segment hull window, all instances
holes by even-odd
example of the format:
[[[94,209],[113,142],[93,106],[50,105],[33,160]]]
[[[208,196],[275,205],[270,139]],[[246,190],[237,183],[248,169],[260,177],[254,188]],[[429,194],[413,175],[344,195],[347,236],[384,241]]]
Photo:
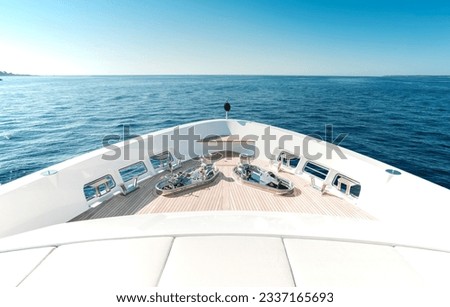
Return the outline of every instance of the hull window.
[[[155,170],[166,169],[168,168],[170,162],[171,164],[174,160],[173,156],[172,155],[168,150],[157,155],[154,155],[150,157],[150,161],[152,165]]]
[[[106,175],[106,176],[99,178],[94,181],[84,185],[83,189],[86,200],[88,200],[93,199],[93,198],[102,196],[110,192],[115,186],[116,185],[114,180],[111,175]]]
[[[328,169],[324,167],[319,165],[312,162],[308,162],[305,164],[304,171],[304,172],[308,173],[314,176],[323,180],[327,177],[329,171]]]
[[[282,151],[279,155],[277,159],[278,163],[280,163],[285,167],[292,168],[290,169],[295,169],[298,165],[300,161],[300,157],[292,154],[288,152]]]
[[[350,178],[340,174],[337,174],[333,182],[333,186],[334,186],[341,192],[347,195],[350,195],[356,198],[358,198],[360,194],[361,190],[361,186],[360,183]]]
[[[119,172],[122,178],[123,182],[127,182],[128,181],[143,174],[147,173],[147,169],[144,163],[143,162],[139,162],[134,164],[133,164],[119,170]]]

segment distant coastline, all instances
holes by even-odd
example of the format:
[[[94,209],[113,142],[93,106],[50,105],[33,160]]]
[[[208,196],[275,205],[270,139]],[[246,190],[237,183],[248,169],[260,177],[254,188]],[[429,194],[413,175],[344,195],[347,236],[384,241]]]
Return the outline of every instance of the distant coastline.
[[[349,75],[329,74],[331,75],[313,74],[306,75],[302,74],[231,74],[175,74],[177,73],[171,74],[111,74],[107,75],[103,74],[90,74],[68,75],[46,74],[42,75],[20,74],[13,73],[4,71],[0,71],[0,77],[5,76],[24,76],[57,77],[302,77],[337,78],[430,78],[442,77],[445,78],[450,78],[450,74],[446,75],[436,74],[418,74],[404,75],[400,74],[396,75]]]
[[[27,74],[16,74],[4,71],[0,71],[0,76],[31,76]]]

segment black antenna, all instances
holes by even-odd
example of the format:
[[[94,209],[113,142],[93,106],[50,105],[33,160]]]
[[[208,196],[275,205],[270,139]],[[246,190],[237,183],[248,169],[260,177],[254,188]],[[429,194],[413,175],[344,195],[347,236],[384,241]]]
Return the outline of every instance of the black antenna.
[[[228,99],[224,105],[224,108],[226,112],[226,119],[228,119],[228,112],[231,110],[231,106],[229,102],[228,103]]]

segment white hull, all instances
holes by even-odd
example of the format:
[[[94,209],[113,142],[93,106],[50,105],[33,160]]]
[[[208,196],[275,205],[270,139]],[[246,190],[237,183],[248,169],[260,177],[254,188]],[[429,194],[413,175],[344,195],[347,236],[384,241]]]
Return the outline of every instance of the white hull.
[[[307,144],[310,155],[323,154],[313,162],[329,171],[324,179],[314,178],[304,170],[309,161],[303,154],[298,165],[281,170],[303,180],[298,189],[306,192],[297,197],[316,196],[319,203],[323,197],[340,199],[373,217],[373,219],[354,219],[330,214],[273,212],[269,210],[248,212],[219,210],[204,212],[170,212],[65,223],[96,205],[101,204],[121,193],[121,185],[125,186],[119,170],[140,162],[144,163],[147,171],[137,179],[142,183],[161,175],[149,160],[149,149],[154,153],[174,150],[174,142],[168,142],[168,148],[163,148],[163,138],[174,134],[174,129],[165,129],[143,137],[143,142],[134,141],[129,144],[129,160],[122,155],[117,160],[105,160],[103,155],[112,156],[114,151],[103,148],[50,167],[48,173],[38,172],[1,186],[0,191],[0,236],[4,237],[0,242],[0,264],[9,270],[0,281],[10,285],[36,285],[42,283],[52,284],[65,278],[69,284],[78,282],[88,261],[90,247],[101,260],[110,257],[112,251],[122,251],[125,245],[137,252],[150,246],[156,251],[151,265],[144,265],[146,258],[136,259],[136,266],[127,270],[119,265],[117,278],[110,279],[117,282],[133,279],[138,286],[189,285],[244,285],[289,286],[303,284],[314,286],[332,286],[339,281],[345,285],[369,287],[403,283],[407,286],[433,284],[437,277],[450,282],[450,242],[446,237],[450,230],[448,219],[450,215],[449,190],[400,170],[401,175],[393,175],[385,171],[394,167],[345,149],[339,148],[347,159],[343,159],[324,142],[311,141]],[[210,120],[179,126],[179,134],[188,134],[188,129],[192,127],[204,142],[181,143],[180,152],[188,160],[202,155],[206,141],[217,150],[226,150],[239,153],[249,151],[241,138],[250,135],[257,136],[250,144],[260,153],[268,149],[271,154],[280,150],[280,140],[284,138],[282,150],[295,153],[295,147],[304,142],[307,136],[275,127],[269,127],[275,139],[267,142],[261,138],[268,126],[260,123],[235,120]],[[97,182],[106,175],[110,176],[116,183],[110,190],[87,199],[82,188],[88,183]],[[206,272],[225,259],[236,259],[236,263],[230,260],[228,268],[213,276],[193,275],[192,268]],[[107,275],[101,275],[108,268],[98,264],[93,273],[92,282],[108,282]],[[342,191],[338,178],[347,185],[357,182],[361,188],[358,196]],[[204,259],[200,252],[219,248],[221,244],[226,252],[217,255],[217,259]],[[249,263],[251,274],[244,275],[234,252],[242,259],[261,259]],[[256,160],[269,166],[274,162],[261,153]],[[311,269],[322,265],[332,271],[315,275],[317,271]],[[233,198],[235,188],[229,178],[222,178],[226,183]],[[46,260],[31,274],[26,268]],[[74,263],[68,271],[61,270],[60,263]],[[126,261],[131,256],[120,252],[112,258],[121,257]],[[233,203],[223,195],[218,197],[222,204]],[[295,199],[281,200],[281,204],[295,203]],[[153,145],[149,147],[147,136],[153,136]],[[309,251],[313,258],[304,258],[305,251]],[[380,257],[386,260],[381,267],[377,261]],[[252,198],[248,197],[246,207],[251,207]],[[191,266],[183,269],[182,261],[186,261]],[[123,153],[125,143],[117,145]],[[207,139],[212,135],[222,136],[215,139]],[[264,198],[256,199],[252,202],[264,202]],[[328,256],[340,250],[333,259]],[[390,279],[382,277],[390,271]],[[269,250],[260,246],[272,246]],[[285,135],[293,136],[287,141]]]

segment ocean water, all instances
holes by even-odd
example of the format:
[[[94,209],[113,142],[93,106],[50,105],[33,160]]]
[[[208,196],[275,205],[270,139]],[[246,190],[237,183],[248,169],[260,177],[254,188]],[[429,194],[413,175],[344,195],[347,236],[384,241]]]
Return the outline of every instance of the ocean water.
[[[5,183],[78,155],[101,147],[103,136],[110,134],[122,134],[123,125],[129,125],[133,134],[141,134],[193,121],[224,117],[223,104],[228,99],[232,106],[230,118],[247,119],[265,123],[307,134],[313,134],[325,138],[325,125],[332,125],[334,137],[341,133],[349,134],[339,145],[387,163],[450,189],[450,77],[303,77],[257,76],[108,76],[104,77],[4,77],[0,84],[0,183]]]

